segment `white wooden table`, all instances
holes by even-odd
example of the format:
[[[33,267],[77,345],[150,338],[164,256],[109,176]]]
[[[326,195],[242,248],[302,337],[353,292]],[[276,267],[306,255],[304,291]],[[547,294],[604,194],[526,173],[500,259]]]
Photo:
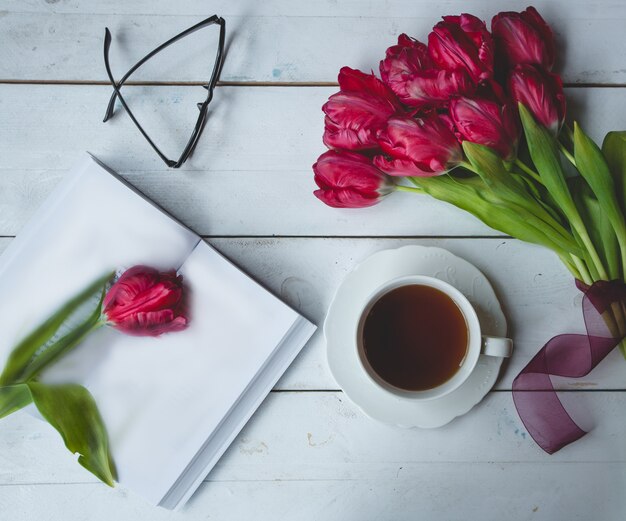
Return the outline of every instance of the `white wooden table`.
[[[584,425],[594,429],[586,438],[549,457],[530,440],[514,409],[510,392],[512,379],[546,340],[559,332],[582,330],[580,297],[569,275],[550,252],[500,235],[457,209],[424,197],[399,192],[372,209],[347,211],[329,209],[314,199],[311,165],[323,150],[321,105],[335,89],[336,74],[342,65],[374,70],[386,47],[403,31],[423,39],[440,15],[468,11],[488,20],[497,10],[522,9],[526,4],[510,1],[374,0],[284,0],[252,1],[154,0],[0,0],[0,249],[5,248],[83,150],[89,150],[309,318],[321,325],[334,290],[355,264],[375,251],[407,244],[439,245],[475,264],[492,280],[509,319],[517,350],[493,391],[469,414],[438,430],[399,430],[370,421],[341,393],[329,372],[321,332],[316,334],[181,514],[153,508],[129,491],[104,487],[72,460],[52,428],[22,413],[0,421],[0,520],[18,521],[214,519],[223,520],[481,520],[485,519],[618,520],[626,513],[626,363],[616,351],[585,379],[558,381],[564,401],[575,404]],[[175,33],[216,12],[227,19],[229,49],[207,128],[193,157],[179,172],[166,169],[122,112],[106,125],[101,121],[111,89],[106,84],[102,56],[104,26],[111,27],[114,37],[110,62],[118,79],[143,54]],[[534,1],[556,31],[562,56],[558,66],[568,86],[570,109],[597,139],[610,129],[625,129],[626,59],[623,30],[626,19],[626,3],[608,0]],[[201,62],[210,45],[199,36],[183,54],[173,52],[135,77],[144,84],[125,87],[126,95],[160,143],[174,156],[174,144],[184,143],[207,77]],[[114,201],[102,201],[101,218],[114,209]]]

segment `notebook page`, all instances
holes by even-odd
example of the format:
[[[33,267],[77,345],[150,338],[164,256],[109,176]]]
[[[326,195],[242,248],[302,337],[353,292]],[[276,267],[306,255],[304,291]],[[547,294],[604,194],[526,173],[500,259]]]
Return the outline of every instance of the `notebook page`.
[[[179,270],[190,289],[192,316],[188,330],[154,339],[138,339],[119,334],[113,350],[91,375],[87,384],[95,397],[110,433],[113,452],[118,468],[120,482],[157,504],[166,494],[220,423],[281,341],[299,315],[239,270],[207,244],[201,242]]]

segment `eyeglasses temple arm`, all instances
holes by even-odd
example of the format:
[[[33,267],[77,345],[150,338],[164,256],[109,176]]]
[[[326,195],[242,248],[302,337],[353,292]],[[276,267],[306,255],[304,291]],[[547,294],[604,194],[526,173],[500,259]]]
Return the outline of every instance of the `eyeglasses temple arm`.
[[[106,71],[114,90],[114,94],[118,97],[122,105],[132,120],[144,137],[163,161],[169,166],[172,167],[176,162],[167,158],[158,148],[143,129],[127,105],[119,90],[118,86],[113,78],[110,67],[108,57],[108,52],[111,41],[111,34],[107,27],[105,33],[104,49],[105,65]]]
[[[215,68],[219,67],[221,70],[221,58],[224,41],[224,27],[225,23],[224,19],[216,15],[213,15],[173,37],[156,48],[136,63],[116,84],[112,78],[110,79],[117,87],[112,94],[107,107],[103,121],[105,122],[112,117],[114,109],[115,101],[119,94],[119,90],[131,75],[148,60],[170,45],[182,38],[208,25],[215,24],[220,24],[220,45],[213,74],[215,74]],[[105,61],[108,61],[108,56],[111,40],[111,34],[108,28],[105,28],[105,43],[104,47]]]

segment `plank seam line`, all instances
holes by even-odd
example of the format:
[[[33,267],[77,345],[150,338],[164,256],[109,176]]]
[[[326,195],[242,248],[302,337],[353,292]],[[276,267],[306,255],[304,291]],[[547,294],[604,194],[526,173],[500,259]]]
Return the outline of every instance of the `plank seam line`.
[[[518,240],[506,235],[396,235],[392,236],[388,235],[382,235],[378,236],[374,235],[369,236],[349,235],[335,235],[331,236],[325,235],[205,235],[199,234],[204,239],[302,239],[357,240],[382,240],[386,239],[393,240],[445,240],[449,239],[458,240],[470,239],[477,240],[481,239],[496,240]],[[0,239],[15,239],[15,235],[0,235]]]
[[[324,389],[318,388],[316,389],[272,389],[270,392],[279,394],[284,393],[344,393],[340,388],[334,389]]]
[[[556,464],[563,465],[623,465],[626,460],[600,461],[602,460],[566,461],[553,462],[536,460],[532,461],[508,460],[470,461],[448,460],[426,460],[402,464],[404,470],[423,465],[486,465],[490,466],[509,465],[552,465]],[[380,478],[372,477],[338,478],[270,478],[261,479],[204,479],[202,483],[274,483],[279,484],[283,482],[343,482],[380,481]],[[0,487],[37,486],[68,486],[87,485],[105,487],[103,483],[95,481],[49,482],[34,482],[24,481],[15,483],[0,483]],[[414,475],[407,478],[414,479]],[[404,479],[402,478],[389,478],[393,479]],[[391,463],[390,469],[394,467]]]
[[[226,87],[337,87],[339,83],[328,81],[296,81],[290,82],[282,81],[220,81],[217,86]],[[109,82],[102,80],[60,80],[52,79],[48,80],[42,79],[0,79],[0,84],[23,85],[68,85],[91,86],[110,86]],[[202,86],[207,82],[199,81],[129,81],[124,84],[130,86]],[[569,88],[626,88],[626,83],[621,82],[617,83],[606,83],[580,82],[578,83],[564,83],[564,87]]]
[[[585,388],[576,388],[556,389],[556,392],[561,393],[622,393],[626,392],[626,389],[613,389],[591,388],[583,387]],[[314,393],[343,394],[343,390],[339,389],[273,389],[269,392],[278,394],[291,393],[295,394],[298,393]],[[488,393],[511,393],[513,389],[504,389],[501,388],[497,389],[491,389]],[[545,392],[545,390],[538,390],[536,391],[526,391],[529,392]]]
[[[387,239],[392,240],[415,240],[438,239],[475,239],[473,240],[484,239],[496,240],[503,239],[508,240],[514,238],[507,235],[372,235],[368,236],[354,235],[251,235],[247,236],[229,235],[201,235],[206,239],[235,239],[239,238],[260,239],[328,239],[369,240]]]
[[[292,82],[252,81],[219,81],[217,87],[333,87],[338,86],[338,82],[318,82],[304,81],[300,82],[296,81]],[[35,79],[31,80],[25,79],[0,79],[0,84],[23,85],[67,85],[90,86],[110,86],[110,82],[102,80],[51,80]],[[127,81],[124,86],[204,86],[207,82],[197,81]]]

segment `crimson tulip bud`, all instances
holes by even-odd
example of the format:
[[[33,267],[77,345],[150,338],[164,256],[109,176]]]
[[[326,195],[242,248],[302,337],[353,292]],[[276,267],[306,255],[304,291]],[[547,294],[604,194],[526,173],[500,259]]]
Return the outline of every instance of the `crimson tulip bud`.
[[[498,54],[498,59],[510,68],[522,63],[539,65],[550,71],[554,65],[556,50],[552,30],[534,7],[528,7],[524,12],[503,12],[496,15],[492,20],[491,27]]]
[[[470,14],[462,14],[458,16],[444,16],[443,21],[436,24],[428,37],[428,43],[430,55],[435,65],[443,69],[450,70],[462,69],[467,70],[472,80],[477,83],[492,77],[493,73],[493,46],[491,37],[483,21]]]
[[[371,206],[379,202],[383,197],[394,190],[394,185],[387,176],[373,166],[371,160],[364,156],[354,152],[330,150],[321,155],[313,166],[315,175],[314,179],[319,188],[313,193],[319,199],[331,207],[342,208],[354,208]]]
[[[374,163],[380,170],[394,176],[411,176],[430,177],[442,174],[460,163],[463,159],[463,151],[452,129],[452,124],[448,116],[431,113],[420,118],[415,119],[394,117],[389,120],[386,127],[379,135],[380,146],[389,159],[381,155],[374,158]]]
[[[107,292],[103,301],[103,313],[110,325],[127,334],[138,336],[157,336],[164,333],[183,330],[188,326],[188,318],[185,314],[184,303],[184,290],[181,277],[174,272],[160,272],[153,268],[139,265],[125,271]]]
[[[411,75],[433,67],[432,62],[428,53],[428,47],[423,43],[402,33],[398,38],[398,44],[387,48],[385,59],[380,62],[380,72],[382,80],[393,89],[394,84],[405,82]]]
[[[529,109],[537,121],[546,127],[556,136],[560,130],[565,118],[566,101],[561,80],[559,76],[546,71],[532,65],[523,64],[515,67],[509,78],[509,90],[514,101],[520,102]]]
[[[403,34],[398,37],[398,44],[387,49],[385,59],[380,62],[381,79],[389,86],[402,102],[411,107],[426,108],[438,108],[447,106],[450,98],[459,95],[469,95],[473,93],[476,87],[465,69],[445,70],[435,68],[429,56],[427,46]]]
[[[377,148],[376,134],[383,127],[390,116],[400,110],[399,102],[393,92],[382,82],[372,74],[367,74],[344,66],[340,71],[339,78],[340,92],[332,95],[322,109],[326,115],[323,142],[330,148],[339,148],[351,150],[364,150]]]
[[[497,151],[504,160],[512,160],[515,156],[519,134],[519,130],[514,110],[508,103],[503,105],[491,100],[463,98],[459,98],[451,101],[450,106],[450,115],[461,139],[487,146]]]

